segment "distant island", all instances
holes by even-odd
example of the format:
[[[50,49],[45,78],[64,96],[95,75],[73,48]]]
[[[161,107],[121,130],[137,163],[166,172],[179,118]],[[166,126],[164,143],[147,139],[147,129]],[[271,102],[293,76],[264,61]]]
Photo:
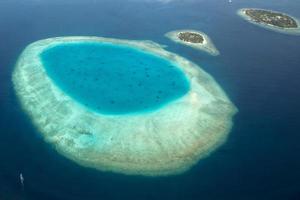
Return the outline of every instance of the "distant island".
[[[245,14],[250,17],[256,22],[260,23],[264,23],[282,28],[297,28],[298,26],[296,21],[291,17],[287,15],[282,13],[265,10],[255,9],[245,9]]]
[[[219,55],[219,52],[214,45],[208,36],[204,33],[199,31],[193,30],[175,30],[177,31],[172,31],[165,34],[165,36],[175,42],[189,46],[196,49],[204,51],[214,56]]]
[[[300,34],[299,23],[296,18],[294,18],[284,13],[280,13],[280,12],[262,9],[249,8],[239,9],[238,13],[241,17],[252,23],[262,26],[269,29],[276,30],[281,32],[293,34],[297,33]]]

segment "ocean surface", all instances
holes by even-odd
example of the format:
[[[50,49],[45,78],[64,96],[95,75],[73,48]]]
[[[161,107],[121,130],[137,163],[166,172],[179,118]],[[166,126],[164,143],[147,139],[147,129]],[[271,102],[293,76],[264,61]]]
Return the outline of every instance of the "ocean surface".
[[[180,97],[187,93],[189,89],[189,82],[184,74],[176,64],[157,55],[128,46],[110,43],[82,42],[80,43],[59,45],[43,51],[40,57],[48,75],[62,90],[86,107],[100,113],[107,114],[122,114],[135,113],[155,110]]]
[[[110,199],[160,199],[247,200],[300,200],[300,122],[300,36],[287,35],[260,28],[243,20],[236,15],[236,10],[243,7],[256,7],[281,11],[300,18],[300,0],[284,0],[280,1],[270,0],[232,0],[232,2],[217,0],[184,0],[180,1],[130,0],[51,0],[0,0],[0,173],[0,200],[87,200]],[[61,156],[49,145],[44,142],[25,113],[21,109],[12,87],[11,76],[15,62],[25,46],[37,40],[51,37],[72,35],[99,36],[126,39],[151,40],[167,46],[166,49],[185,57],[198,64],[216,79],[239,110],[234,119],[234,126],[226,143],[216,151],[184,174],[174,176],[153,178],[138,176],[128,176],[112,173],[105,173],[80,166]],[[165,33],[177,29],[197,29],[208,34],[220,52],[220,56],[214,57],[186,46],[176,44],[164,37]],[[19,173],[24,175],[24,189],[20,186]]]

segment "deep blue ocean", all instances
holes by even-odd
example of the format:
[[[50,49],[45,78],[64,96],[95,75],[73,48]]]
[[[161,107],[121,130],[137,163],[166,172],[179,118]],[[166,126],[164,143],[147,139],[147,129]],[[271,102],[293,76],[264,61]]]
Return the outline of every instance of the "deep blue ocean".
[[[204,200],[300,200],[300,53],[300,36],[286,35],[260,28],[243,20],[236,15],[236,10],[243,7],[257,7],[278,10],[300,18],[300,0],[294,0],[232,0],[232,4],[225,0],[176,0],[165,2],[150,0],[21,0],[0,0],[0,175],[0,200],[57,200],[142,199]],[[68,35],[100,36],[116,38],[150,40],[166,45],[168,50],[183,56],[198,64],[213,76],[222,87],[239,110],[234,119],[234,127],[226,143],[207,158],[201,161],[189,171],[177,176],[153,178],[105,173],[82,167],[63,157],[43,141],[25,113],[21,109],[15,96],[11,80],[11,76],[16,60],[25,46],[37,40],[51,37]],[[164,33],[178,29],[195,29],[207,32],[222,55],[215,57],[188,47],[176,44],[164,37]],[[22,172],[25,179],[24,189],[20,186],[19,176]]]

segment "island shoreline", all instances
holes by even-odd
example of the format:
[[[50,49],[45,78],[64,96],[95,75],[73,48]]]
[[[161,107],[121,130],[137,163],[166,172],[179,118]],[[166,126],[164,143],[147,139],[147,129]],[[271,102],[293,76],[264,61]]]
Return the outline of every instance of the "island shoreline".
[[[203,51],[211,55],[216,56],[220,54],[220,53],[211,40],[208,35],[207,35],[203,32],[195,30],[187,29],[181,29],[183,30],[179,30],[171,31],[165,34],[165,37],[169,38],[171,40],[176,43],[182,44],[193,48],[199,50]],[[194,43],[186,41],[179,39],[179,35],[180,33],[184,33],[186,32],[198,34],[203,37],[203,42],[201,43]]]
[[[269,10],[270,9],[252,8],[242,8],[238,10],[237,11],[237,15],[239,16],[250,23],[263,28],[280,33],[288,34],[293,35],[300,35],[300,20],[297,18],[285,13],[277,11]],[[251,18],[251,17],[246,14],[245,13],[246,10],[250,10],[248,9],[260,10],[272,12],[279,13],[283,14],[291,18],[296,21],[298,27],[296,28],[284,28],[269,24],[262,22],[257,22]]]

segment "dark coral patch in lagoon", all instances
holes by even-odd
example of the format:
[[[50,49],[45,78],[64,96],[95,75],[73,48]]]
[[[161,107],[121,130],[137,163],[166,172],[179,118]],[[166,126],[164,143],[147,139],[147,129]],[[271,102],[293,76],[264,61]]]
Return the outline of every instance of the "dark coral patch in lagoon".
[[[189,82],[179,68],[170,61],[151,53],[146,52],[129,46],[95,42],[79,42],[81,43],[60,44],[45,50],[40,57],[49,77],[66,93],[82,104],[100,113],[109,114],[120,114],[141,112],[154,110],[182,96],[188,92],[189,88]]]

